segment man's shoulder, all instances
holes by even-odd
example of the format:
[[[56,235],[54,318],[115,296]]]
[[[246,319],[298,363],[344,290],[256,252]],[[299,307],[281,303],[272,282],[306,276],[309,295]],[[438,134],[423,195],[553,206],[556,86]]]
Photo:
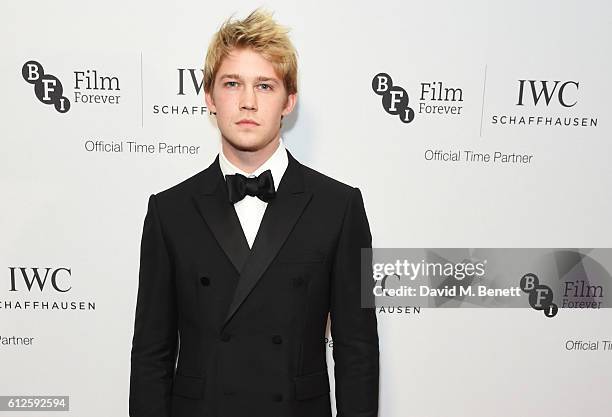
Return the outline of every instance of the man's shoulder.
[[[159,199],[169,201],[179,201],[185,198],[189,198],[193,195],[204,192],[203,188],[207,182],[213,179],[210,172],[211,166],[208,167],[169,187],[162,189],[154,194]]]
[[[332,177],[303,164],[301,164],[305,180],[312,190],[312,191],[325,194],[331,196],[346,198],[350,197],[355,191],[356,187]]]
[[[355,187],[330,176],[325,174],[306,165],[301,164],[304,175],[310,183],[314,186],[329,189],[333,191],[348,192],[355,188]]]

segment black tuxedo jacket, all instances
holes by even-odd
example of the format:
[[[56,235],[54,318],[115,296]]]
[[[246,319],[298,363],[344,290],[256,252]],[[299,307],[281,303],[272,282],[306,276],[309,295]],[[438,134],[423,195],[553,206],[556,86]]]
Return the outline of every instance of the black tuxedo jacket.
[[[375,310],[361,307],[360,248],[371,248],[371,235],[360,190],[337,181],[303,165],[287,152],[289,161],[275,198],[268,204],[252,249],[248,245],[232,203],[228,201],[227,186],[217,158],[208,168],[177,185],[150,197],[142,235],[138,293],[131,356],[129,411],[132,417],[332,417],[324,338],[329,313],[331,320],[337,417],[377,417],[378,407],[379,371],[379,348]]]

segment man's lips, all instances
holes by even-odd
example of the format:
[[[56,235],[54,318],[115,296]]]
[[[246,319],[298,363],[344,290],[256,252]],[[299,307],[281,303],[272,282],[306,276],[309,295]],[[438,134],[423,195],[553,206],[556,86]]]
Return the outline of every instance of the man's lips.
[[[243,119],[236,123],[239,125],[244,125],[257,126],[260,125],[256,122],[252,120],[248,119]]]

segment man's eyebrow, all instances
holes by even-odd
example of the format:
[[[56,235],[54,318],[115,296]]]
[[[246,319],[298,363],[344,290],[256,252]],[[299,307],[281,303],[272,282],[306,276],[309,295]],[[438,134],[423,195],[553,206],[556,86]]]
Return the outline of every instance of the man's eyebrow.
[[[277,84],[279,84],[279,80],[277,78],[262,76],[258,76],[254,79],[257,81],[262,81],[273,82]],[[238,74],[224,74],[219,78],[221,79],[230,78],[237,79],[243,81],[243,78]]]

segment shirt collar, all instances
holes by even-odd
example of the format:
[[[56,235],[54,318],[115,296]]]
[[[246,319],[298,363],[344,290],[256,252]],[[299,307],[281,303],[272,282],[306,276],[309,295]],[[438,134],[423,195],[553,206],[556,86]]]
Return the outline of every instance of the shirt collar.
[[[257,176],[265,170],[270,169],[272,174],[275,189],[276,191],[288,164],[288,157],[282,136],[279,141],[279,146],[271,156],[251,174],[245,172],[231,163],[224,155],[223,151],[219,152],[219,164],[224,177],[225,179],[225,175],[231,175],[239,173],[247,177],[253,176]]]

